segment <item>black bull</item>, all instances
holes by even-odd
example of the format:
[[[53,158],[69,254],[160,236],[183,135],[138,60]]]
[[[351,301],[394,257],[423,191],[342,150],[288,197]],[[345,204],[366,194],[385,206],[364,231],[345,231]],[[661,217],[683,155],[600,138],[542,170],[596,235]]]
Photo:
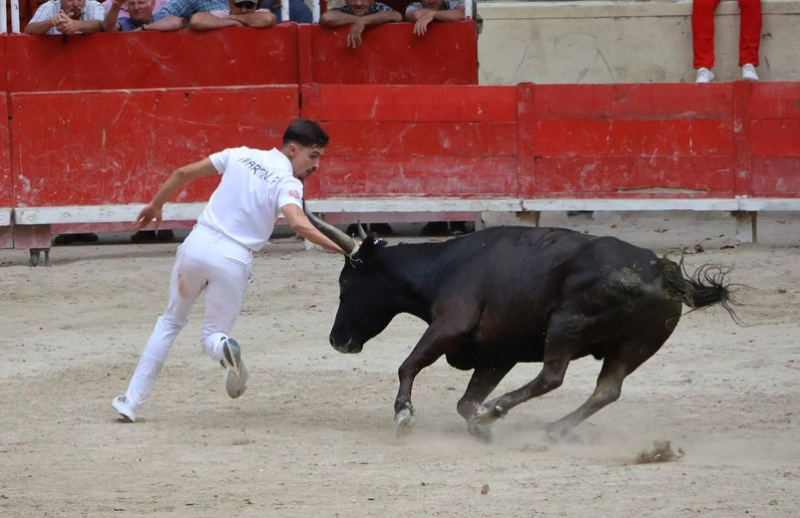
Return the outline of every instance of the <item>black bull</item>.
[[[603,362],[594,392],[577,410],[545,427],[549,436],[558,438],[620,396],[623,380],[658,350],[674,330],[681,316],[682,304],[697,309],[720,303],[732,314],[725,271],[717,267],[699,268],[693,276],[686,276],[678,264],[616,238],[598,237],[557,228],[497,227],[444,242],[390,246],[363,234],[360,247],[348,235],[308,214],[316,227],[351,254],[340,275],[340,302],[330,337],[331,346],[343,353],[360,353],[364,343],[384,330],[396,314],[409,312],[430,325],[399,370],[399,389],[395,402],[395,422],[398,434],[408,433],[413,425],[412,386],[416,375],[443,355],[454,368],[475,370],[457,409],[471,434],[486,440],[490,437],[489,425],[521,403],[561,386],[570,361],[590,355]],[[543,362],[542,370],[530,383],[491,400],[484,401],[517,362]]]

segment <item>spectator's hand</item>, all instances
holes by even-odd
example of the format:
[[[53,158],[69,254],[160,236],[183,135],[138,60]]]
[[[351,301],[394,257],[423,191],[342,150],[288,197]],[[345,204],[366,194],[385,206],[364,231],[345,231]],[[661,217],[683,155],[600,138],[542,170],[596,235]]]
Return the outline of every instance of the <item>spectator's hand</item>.
[[[120,8],[124,7],[127,4],[127,0],[112,0],[112,4],[117,7]]]
[[[79,32],[77,25],[75,20],[71,19],[62,9],[52,20],[55,27],[60,33],[65,34],[75,34]]]
[[[413,32],[415,35],[422,36],[426,34],[428,25],[433,19],[435,14],[431,13],[423,16],[417,20],[414,26]]]
[[[162,206],[156,206],[150,203],[142,209],[136,219],[136,229],[140,230],[149,225],[151,221],[155,220],[155,224],[154,228],[157,230],[162,220]]]
[[[360,46],[362,42],[362,34],[365,27],[362,23],[357,22],[352,25],[347,37],[347,45],[352,48],[356,48]]]

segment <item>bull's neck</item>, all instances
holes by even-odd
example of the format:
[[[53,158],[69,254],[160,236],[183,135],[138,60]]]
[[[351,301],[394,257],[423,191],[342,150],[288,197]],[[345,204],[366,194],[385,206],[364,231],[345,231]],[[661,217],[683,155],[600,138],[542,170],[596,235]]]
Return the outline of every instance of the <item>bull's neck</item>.
[[[436,280],[439,276],[444,265],[440,259],[443,249],[443,243],[423,243],[421,244],[402,244],[387,248],[382,251],[381,263],[384,269],[384,274],[388,276],[395,288],[398,306],[398,313],[409,313],[427,322],[431,320],[430,316],[433,297],[437,285]]]

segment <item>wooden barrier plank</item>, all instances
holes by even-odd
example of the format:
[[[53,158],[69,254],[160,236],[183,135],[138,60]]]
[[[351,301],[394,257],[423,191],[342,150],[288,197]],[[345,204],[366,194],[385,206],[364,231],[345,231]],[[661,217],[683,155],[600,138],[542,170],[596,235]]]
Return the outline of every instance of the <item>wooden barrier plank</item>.
[[[300,65],[302,83],[337,84],[478,84],[477,35],[475,21],[430,24],[426,35],[422,38],[413,34],[413,24],[407,22],[386,24],[364,29],[362,46],[355,49],[349,48],[346,41],[350,26],[336,28],[324,27],[314,24],[300,25],[300,47],[305,50],[299,56],[302,61]]]
[[[516,137],[517,127],[515,122],[484,123],[422,122],[418,123],[408,122],[349,122],[327,121],[324,127],[331,137],[332,144],[326,152],[326,160],[330,157],[369,157],[402,158],[422,160],[430,156],[451,156],[455,160],[467,156],[516,156],[518,151]]]
[[[14,195],[11,171],[10,152],[10,139],[8,109],[8,95],[4,92],[0,92],[0,207],[10,208],[14,206]]]
[[[265,30],[245,28],[200,33],[186,30],[167,33],[150,32],[106,33],[57,37],[8,37],[8,79],[10,92],[86,90],[229,86],[298,83],[297,25],[285,24]]]
[[[752,85],[749,112],[754,119],[800,119],[800,83],[759,83]]]
[[[14,94],[12,98],[14,125],[12,160],[17,206],[30,207],[75,205],[82,206],[147,202],[174,168],[202,158],[223,148],[244,145],[263,148],[280,147],[286,126],[298,113],[298,92],[295,86],[274,87],[265,86],[244,88],[203,88],[193,89]],[[217,178],[207,178],[190,184],[173,202],[205,201],[217,183]],[[59,123],[54,124],[53,113],[70,114],[58,118]]]
[[[759,197],[800,198],[800,156],[769,156],[753,157],[752,164],[752,183],[749,195]]]
[[[730,157],[616,157],[608,156],[600,158],[596,157],[576,156],[572,157],[542,157],[537,162],[536,195],[527,197],[622,197],[626,196],[647,197],[712,197],[733,196],[733,178]]]
[[[302,114],[306,117],[319,120],[388,122],[393,121],[435,122],[468,122],[517,121],[517,104],[516,93],[514,87],[398,85],[326,85],[304,85],[302,89],[303,99]]]
[[[317,178],[318,184],[317,196],[322,198],[350,196],[355,197],[411,195],[416,196],[485,197],[505,197],[516,191],[516,157],[460,157],[440,156],[423,159],[405,158],[325,158],[320,174]]]
[[[558,120],[651,119],[675,120],[694,119],[731,119],[732,90],[730,83],[715,83],[701,86],[690,84],[645,84],[537,85],[533,108],[538,120]]]
[[[536,146],[536,155],[547,156],[597,155],[598,160],[608,156],[698,156],[731,155],[733,151],[733,120],[697,120],[612,120],[608,121],[588,120],[543,121],[538,123]]]

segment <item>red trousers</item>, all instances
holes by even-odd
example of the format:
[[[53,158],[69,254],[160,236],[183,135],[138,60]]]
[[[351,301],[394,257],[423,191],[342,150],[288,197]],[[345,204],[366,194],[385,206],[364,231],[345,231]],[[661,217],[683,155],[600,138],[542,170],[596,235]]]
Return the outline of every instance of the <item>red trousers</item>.
[[[694,68],[712,68],[714,64],[714,12],[720,0],[693,0],[692,11],[692,30],[694,57]],[[762,24],[761,5],[760,0],[738,0],[740,13],[739,67],[750,63],[757,66],[759,62],[758,54]]]

